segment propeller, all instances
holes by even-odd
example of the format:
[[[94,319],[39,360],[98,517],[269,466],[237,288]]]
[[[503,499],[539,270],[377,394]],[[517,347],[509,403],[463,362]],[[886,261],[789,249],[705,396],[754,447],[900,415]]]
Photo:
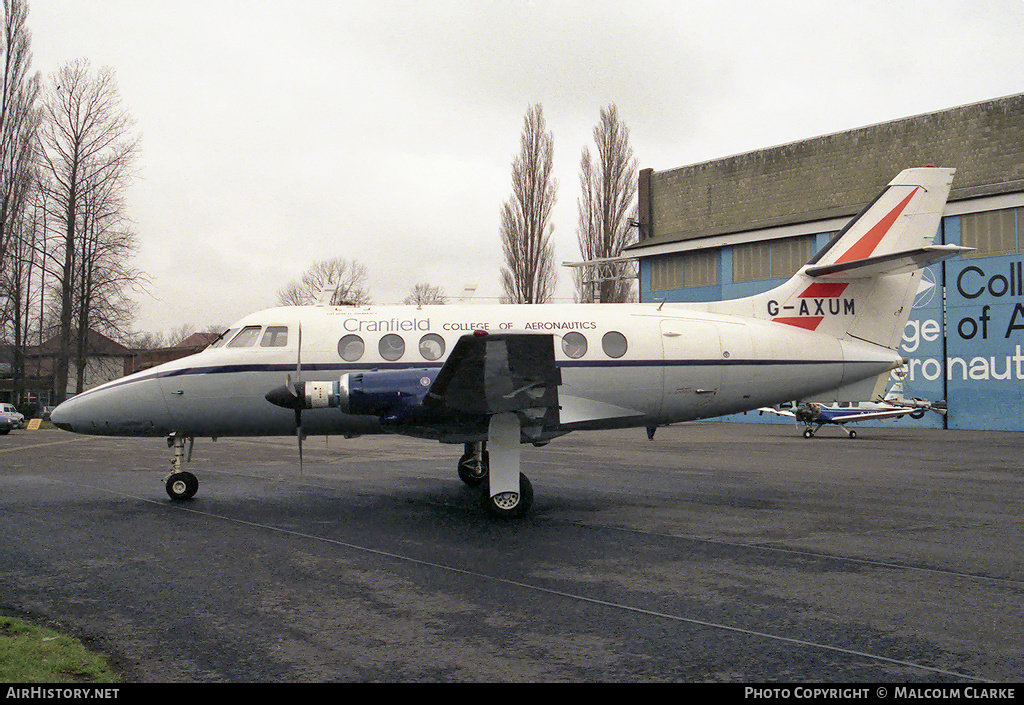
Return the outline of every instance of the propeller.
[[[298,328],[296,375],[297,381],[293,382],[290,374],[286,375],[286,384],[270,391],[264,396],[268,401],[278,406],[293,409],[295,416],[296,435],[298,444],[300,467],[300,475],[304,474],[303,461],[303,449],[302,445],[303,437],[301,414],[304,403],[304,385],[302,381],[301,349],[302,341],[301,321]]]
[[[296,432],[300,465],[300,476],[304,475],[303,460],[303,450],[302,446],[303,434],[301,420],[302,399],[300,397],[300,388],[302,376],[301,359],[302,333],[301,320],[298,324],[297,337],[297,356],[296,375],[298,380],[294,386],[289,382],[288,387],[295,393],[296,401],[294,407],[296,426]]]

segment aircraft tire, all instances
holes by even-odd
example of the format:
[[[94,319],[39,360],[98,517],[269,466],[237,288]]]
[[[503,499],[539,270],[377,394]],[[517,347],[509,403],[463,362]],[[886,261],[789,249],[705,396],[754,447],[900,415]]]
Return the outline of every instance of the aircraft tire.
[[[473,487],[477,487],[487,478],[489,470],[489,455],[488,451],[483,451],[482,456],[482,461],[479,465],[474,462],[474,454],[470,452],[463,455],[458,464],[458,473],[461,480],[468,486]]]
[[[852,440],[857,438],[857,432],[854,430],[850,430],[849,432],[849,436]]]
[[[811,439],[814,435],[813,431],[810,429],[806,429],[803,433],[804,438]]]
[[[520,491],[517,495],[510,493],[491,497],[485,490],[483,497],[485,507],[491,516],[500,519],[518,519],[526,514],[532,506],[534,495],[532,485],[529,480],[524,474],[520,473]]]
[[[166,486],[166,490],[170,498],[177,501],[189,500],[195,495],[198,490],[199,484],[198,479],[191,472],[175,472],[167,479]]]

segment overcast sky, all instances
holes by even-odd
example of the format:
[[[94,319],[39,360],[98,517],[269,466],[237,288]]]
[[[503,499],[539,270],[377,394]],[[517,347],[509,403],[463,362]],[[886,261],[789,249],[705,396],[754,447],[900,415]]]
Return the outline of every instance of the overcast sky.
[[[539,102],[553,136],[559,197],[554,218],[557,261],[579,260],[576,238],[579,158],[604,105],[616,102],[641,168],[662,170],[1024,91],[1024,59],[1019,0],[866,2],[606,1],[430,1],[29,0],[35,69],[48,79],[64,63],[79,57],[114,68],[123,102],[135,119],[143,144],[128,204],[141,245],[137,265],[152,279],[148,294],[139,294],[137,330],[166,331],[185,322],[205,329],[275,304],[277,290],[317,259],[338,255],[355,258],[368,266],[374,303],[398,303],[417,281],[442,285],[452,299],[474,284],[481,302],[500,296],[499,208],[511,193],[510,176],[526,108]],[[572,300],[571,273],[561,267],[559,296]]]

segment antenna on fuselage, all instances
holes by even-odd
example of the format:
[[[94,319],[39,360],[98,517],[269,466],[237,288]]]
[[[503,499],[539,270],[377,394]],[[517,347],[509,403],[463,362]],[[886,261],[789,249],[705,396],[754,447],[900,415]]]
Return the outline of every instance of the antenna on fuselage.
[[[333,305],[337,286],[332,282],[327,282],[322,288],[316,299],[316,305],[321,306],[329,306]]]

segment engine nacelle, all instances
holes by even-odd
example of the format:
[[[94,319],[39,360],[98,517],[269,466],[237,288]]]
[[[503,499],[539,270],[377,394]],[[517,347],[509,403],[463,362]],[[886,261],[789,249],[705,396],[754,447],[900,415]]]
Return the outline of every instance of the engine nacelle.
[[[821,405],[812,402],[798,407],[795,411],[796,420],[801,423],[813,423],[817,421],[821,415]]]
[[[423,405],[423,401],[439,370],[435,369],[409,369],[405,370],[376,370],[343,374],[337,381],[314,381],[302,383],[297,390],[303,409],[336,408],[347,414],[378,416],[384,424],[399,424],[417,419],[428,413]]]

